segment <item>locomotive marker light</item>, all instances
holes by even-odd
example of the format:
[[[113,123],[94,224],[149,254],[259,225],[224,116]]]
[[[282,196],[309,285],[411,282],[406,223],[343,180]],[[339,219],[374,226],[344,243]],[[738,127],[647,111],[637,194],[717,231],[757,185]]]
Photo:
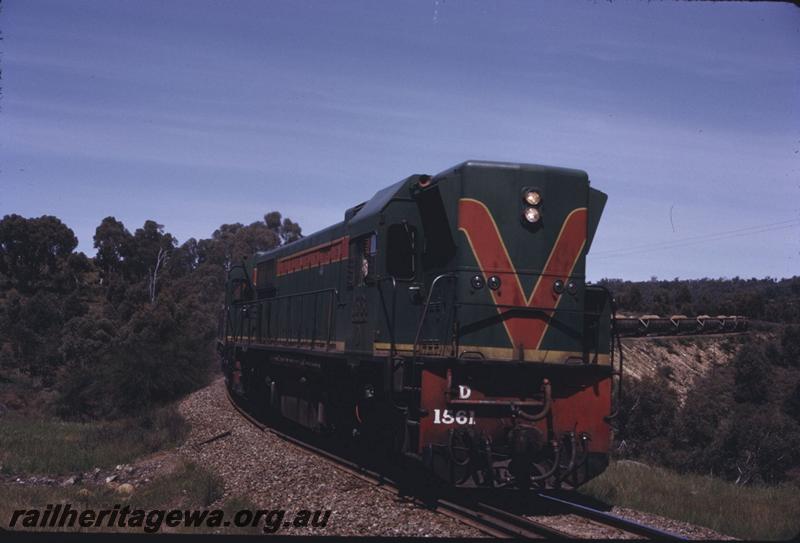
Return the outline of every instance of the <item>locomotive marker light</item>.
[[[563,293],[564,289],[564,284],[562,280],[558,279],[553,283],[553,289],[556,294],[560,294]]]
[[[578,288],[576,281],[572,280],[570,280],[567,284],[566,288],[568,293],[574,296],[577,292]]]
[[[538,206],[541,202],[541,195],[538,191],[529,190],[524,194],[524,199],[529,205],[534,206]]]
[[[525,209],[524,214],[525,219],[530,223],[537,223],[540,219],[540,214],[539,210],[533,207],[529,207]]]
[[[490,289],[495,290],[499,289],[501,285],[501,281],[499,277],[497,276],[491,276],[488,280],[488,285]]]
[[[471,285],[473,289],[478,290],[482,289],[484,285],[484,281],[482,276],[479,274],[474,275],[471,280]]]

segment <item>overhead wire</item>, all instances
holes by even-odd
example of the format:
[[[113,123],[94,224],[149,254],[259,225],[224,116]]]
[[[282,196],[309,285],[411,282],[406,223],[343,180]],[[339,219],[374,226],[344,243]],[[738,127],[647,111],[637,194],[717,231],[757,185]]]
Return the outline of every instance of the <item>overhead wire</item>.
[[[761,233],[792,228],[800,227],[800,219],[792,219],[778,222],[741,228],[737,229],[673,240],[664,241],[598,252],[591,255],[592,259],[612,258],[662,250],[666,250],[715,241],[753,235]]]

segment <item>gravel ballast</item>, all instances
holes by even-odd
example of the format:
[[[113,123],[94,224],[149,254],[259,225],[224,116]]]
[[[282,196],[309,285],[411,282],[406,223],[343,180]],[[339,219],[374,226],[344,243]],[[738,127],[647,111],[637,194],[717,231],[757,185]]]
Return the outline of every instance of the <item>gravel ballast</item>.
[[[240,497],[265,510],[281,509],[287,511],[287,519],[298,510],[332,510],[325,528],[284,526],[279,533],[290,535],[453,537],[486,537],[482,532],[447,516],[422,508],[340,469],[327,460],[302,449],[270,433],[257,429],[241,416],[230,404],[225,393],[224,380],[218,379],[209,386],[188,396],[179,406],[180,412],[191,425],[191,432],[185,444],[178,449],[180,454],[219,476],[225,485],[223,497],[208,508],[219,507],[230,498]]]

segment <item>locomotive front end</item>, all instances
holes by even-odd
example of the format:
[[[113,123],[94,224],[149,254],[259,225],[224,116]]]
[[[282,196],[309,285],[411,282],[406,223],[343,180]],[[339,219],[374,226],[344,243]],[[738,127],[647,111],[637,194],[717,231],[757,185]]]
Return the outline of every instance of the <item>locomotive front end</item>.
[[[576,487],[605,470],[612,435],[608,419],[612,409],[611,298],[604,289],[585,284],[585,261],[607,196],[589,186],[588,176],[583,171],[528,165],[471,162],[433,178],[454,232],[454,257],[434,274],[415,345],[424,361],[421,379],[419,449],[425,463],[441,477],[459,486],[498,487]],[[441,358],[441,346],[448,343],[449,357]]]
[[[343,221],[297,241],[256,254],[229,270],[218,346],[230,389],[267,417],[287,421],[341,441],[354,442],[374,457],[424,467],[454,486],[487,488],[576,487],[600,473],[606,467],[611,438],[612,382],[616,373],[611,346],[611,298],[604,289],[585,284],[585,262],[607,196],[591,188],[585,171],[526,164],[466,162],[437,175],[413,175],[376,192],[372,198],[345,211]]]

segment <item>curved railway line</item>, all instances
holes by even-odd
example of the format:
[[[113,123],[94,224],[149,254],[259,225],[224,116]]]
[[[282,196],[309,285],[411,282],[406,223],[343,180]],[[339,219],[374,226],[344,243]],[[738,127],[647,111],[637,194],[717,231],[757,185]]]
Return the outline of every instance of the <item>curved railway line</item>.
[[[432,507],[438,512],[467,524],[490,536],[500,538],[553,539],[574,539],[575,535],[557,529],[523,515],[517,514],[480,501],[469,504],[438,498],[432,503],[413,496],[407,496],[421,506]],[[271,433],[336,465],[339,469],[394,495],[404,494],[399,485],[388,477],[327,450],[309,443],[258,420],[243,408],[226,387],[227,398],[236,411],[252,425],[261,431]],[[551,495],[542,491],[536,495],[536,499],[556,510],[583,518],[592,523],[614,528],[634,535],[638,538],[683,541],[687,538]]]

